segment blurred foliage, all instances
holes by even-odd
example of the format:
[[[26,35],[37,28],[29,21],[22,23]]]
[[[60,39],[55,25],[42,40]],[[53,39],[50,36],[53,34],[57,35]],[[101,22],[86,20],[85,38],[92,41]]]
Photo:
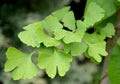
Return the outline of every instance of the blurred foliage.
[[[23,29],[21,28],[29,23],[35,22],[41,20],[53,11],[63,7],[67,5],[76,6],[81,11],[82,8],[85,8],[83,7],[81,7],[81,9],[78,6],[80,2],[85,2],[85,0],[1,0],[0,5],[0,84],[94,84],[92,83],[96,81],[99,79],[95,78],[96,76],[99,77],[99,72],[98,66],[92,63],[87,59],[82,56],[81,56],[73,61],[71,69],[69,71],[65,77],[58,77],[58,76],[54,79],[50,79],[42,70],[40,71],[38,76],[32,79],[28,80],[24,80],[16,81],[12,80],[11,75],[11,73],[5,73],[3,69],[5,60],[6,60],[5,52],[8,47],[10,46],[14,46],[26,52],[29,52],[33,49],[30,47],[26,47],[23,43],[22,44],[18,38],[18,33]],[[81,13],[81,12],[77,11],[77,12],[75,8],[75,13],[79,13]],[[76,3],[77,5],[74,4]],[[84,5],[80,5],[82,6]],[[72,9],[74,9],[73,7]],[[83,10],[82,13],[83,14]],[[75,14],[77,15],[79,14]]]
[[[117,80],[120,80],[120,74],[119,76],[120,72],[120,66],[119,68],[120,62],[120,38],[119,38],[116,45],[115,46],[112,50],[112,52],[109,63],[108,70],[108,76],[110,80],[110,83],[113,84],[120,84],[120,81]]]

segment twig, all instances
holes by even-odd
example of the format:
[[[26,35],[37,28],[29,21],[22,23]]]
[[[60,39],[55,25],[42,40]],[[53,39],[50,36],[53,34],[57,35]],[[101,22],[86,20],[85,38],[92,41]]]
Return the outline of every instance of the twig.
[[[118,38],[120,37],[120,10],[118,10],[117,19],[117,21],[115,25],[115,29],[116,31],[115,36],[112,37],[114,38],[108,39],[107,44],[107,48],[108,56],[106,56],[104,62],[103,69],[100,82],[99,84],[110,84],[110,82],[108,78],[108,65],[110,58],[112,49],[116,43]]]

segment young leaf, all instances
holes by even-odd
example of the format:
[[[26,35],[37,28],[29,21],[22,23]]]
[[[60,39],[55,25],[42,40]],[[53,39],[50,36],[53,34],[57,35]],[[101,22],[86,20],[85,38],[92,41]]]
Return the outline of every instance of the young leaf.
[[[33,23],[26,26],[24,28],[25,31],[20,32],[18,35],[18,36],[22,42],[28,45],[29,46],[35,47],[39,47],[40,45],[40,44],[37,39],[36,37],[36,33],[37,29],[41,28],[42,27],[40,22],[35,22],[37,23]]]
[[[66,6],[68,7],[65,7],[56,11],[51,14],[56,17],[59,21],[62,20],[63,16],[70,10],[70,6]]]
[[[78,20],[76,24],[77,24],[77,29],[73,31],[75,32],[72,32],[62,29],[58,31],[55,32],[54,35],[55,33],[55,38],[58,40],[63,39],[63,41],[67,44],[71,43],[72,42],[81,42],[81,38],[82,39],[84,34],[86,30],[86,28],[83,23],[83,22]]]
[[[86,42],[91,44],[99,42],[104,41],[105,37],[102,35],[100,35],[96,33],[91,34],[85,33],[84,38],[84,39]]]
[[[81,20],[77,20],[76,22],[77,28],[76,32],[77,30],[79,33],[79,38],[81,38],[82,39],[85,33],[86,29],[85,25]]]
[[[95,59],[98,63],[102,61],[102,57],[100,56],[107,56],[107,53],[105,49],[106,45],[106,43],[104,41],[102,42],[91,44],[87,45],[89,46],[87,52],[89,56]]]
[[[120,80],[119,82],[120,78],[120,66],[119,68],[120,64],[120,46],[116,45],[113,49],[112,51],[112,55],[111,55],[108,67],[108,76],[110,80],[110,83],[113,84],[120,84]]]
[[[65,74],[68,70],[70,66],[70,62],[72,61],[72,57],[68,54],[67,54],[64,52],[57,49],[49,48],[40,48],[39,51],[40,53],[38,54],[40,54],[38,58],[38,64],[39,68],[44,69],[45,69],[47,74],[48,74],[49,77],[54,78],[57,72],[57,69],[60,76],[64,76]]]
[[[105,19],[111,16],[112,15],[116,12],[115,1],[117,0],[87,0],[86,8],[91,2],[96,2],[99,6],[105,10],[105,15],[104,19]]]
[[[100,34],[105,36],[106,37],[110,37],[114,35],[115,33],[114,25],[112,23],[108,23],[104,28],[101,28],[100,33]]]
[[[44,43],[46,47],[55,46],[57,46],[61,43],[54,38],[48,34],[46,33],[45,32],[43,28],[44,28],[41,24],[40,22],[36,23],[30,24],[29,25],[24,27],[25,31],[19,33],[18,36],[22,42],[23,42],[28,45],[31,45],[33,47],[40,47],[40,44],[43,43]],[[51,24],[47,24],[51,26],[48,27],[56,26],[54,27],[58,28],[62,26],[59,26],[59,22],[58,25],[58,26],[53,25]],[[55,24],[57,25],[57,23]]]
[[[38,29],[36,32],[36,39],[37,39],[39,43],[43,43],[46,47],[54,46],[58,46],[60,43],[61,42],[52,37],[46,34],[43,29]]]
[[[6,72],[11,71],[13,71],[12,74],[13,79],[16,80],[22,79],[31,78],[37,75],[38,71],[36,67],[31,60],[31,58],[32,54],[26,54],[20,51],[13,47],[9,47],[11,48],[8,48],[7,53],[6,51],[7,59],[8,59],[5,65],[5,70]]]
[[[75,24],[76,21],[75,20],[74,13],[71,11],[66,14],[64,16],[62,20],[62,21],[64,24],[63,25],[69,29],[71,30],[75,30],[76,27]]]
[[[84,42],[85,40],[88,45],[87,53],[88,57],[92,59],[93,61],[93,59],[97,61],[95,62],[99,62],[97,63],[101,62],[102,59],[101,56],[107,56],[107,53],[105,49],[106,49],[106,42],[104,40],[104,36],[99,35],[95,33],[91,34],[87,34],[87,32],[84,36]]]
[[[85,52],[86,51],[88,47],[87,44],[86,44],[82,42],[78,42],[76,43],[75,41],[74,43],[66,44],[64,44],[64,48],[65,52],[69,53],[70,52],[72,56],[78,56]]]
[[[41,21],[41,23],[44,29],[49,29],[50,31],[51,32],[56,31],[63,28],[62,24],[59,22],[57,18],[51,15],[48,16],[44,19],[46,20]]]
[[[94,2],[93,2],[89,3],[89,4],[85,11],[84,16],[84,23],[88,29],[88,27],[91,27],[97,22],[101,21],[105,14],[105,13],[104,9],[99,6],[99,5]],[[91,13],[91,11],[92,11],[92,12]]]

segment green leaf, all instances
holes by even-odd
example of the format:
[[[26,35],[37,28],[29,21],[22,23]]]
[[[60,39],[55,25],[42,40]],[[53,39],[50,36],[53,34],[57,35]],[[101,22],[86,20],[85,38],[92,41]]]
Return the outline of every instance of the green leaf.
[[[79,42],[76,43],[75,41],[74,43],[66,44],[64,44],[64,49],[66,53],[69,53],[70,52],[72,56],[79,56],[86,51],[88,47],[87,44],[86,44],[82,42],[81,43]]]
[[[97,28],[98,30],[96,31],[101,31],[99,29],[102,28],[104,28],[108,23],[113,24],[115,24],[117,19],[117,16],[115,14],[110,17],[102,21],[96,25],[95,24],[95,28]]]
[[[5,65],[5,70],[6,72],[11,71],[12,71],[12,76],[14,80],[24,79],[29,78],[31,78],[37,75],[38,71],[36,67],[31,60],[31,58],[32,54],[26,54],[20,51],[13,47],[9,47],[11,48],[8,48],[7,53],[6,51],[7,59],[8,59]]]
[[[91,44],[99,42],[104,41],[105,37],[102,35],[100,35],[95,32],[96,33],[91,34],[85,33],[84,35],[84,39],[87,43],[91,43]]]
[[[76,19],[75,21],[74,13],[71,11],[69,12],[65,15],[64,16],[62,20],[62,21],[64,24],[63,25],[69,29],[71,30],[75,30],[76,26],[75,25]]]
[[[33,23],[28,25],[24,27],[23,27],[25,31],[20,32],[18,35],[18,36],[22,42],[28,45],[29,46],[35,47],[39,47],[40,45],[40,44],[37,39],[36,37],[36,33],[37,29],[41,28],[42,27],[40,22],[35,22],[37,23]]]
[[[114,2],[116,1],[112,0],[96,0],[96,4],[97,3],[105,10],[105,14],[106,18],[109,17],[115,13],[116,11],[115,3]]]
[[[62,24],[61,24],[57,18],[51,15],[48,16],[44,19],[46,20],[41,21],[41,23],[44,29],[50,30],[51,34],[53,31],[56,31],[63,28]]]
[[[19,33],[18,36],[22,42],[28,45],[29,47],[29,45],[33,47],[40,47],[40,44],[43,43],[45,43],[43,44],[47,47],[54,46],[58,46],[60,43],[60,41],[58,41],[54,38],[53,37],[53,36],[46,32],[45,31],[43,28],[43,27],[40,22],[36,23],[30,24],[29,25],[24,27],[25,31]],[[59,24],[56,23],[57,26],[58,24],[58,28],[59,28]],[[55,26],[55,25],[54,25],[53,25],[50,27]]]
[[[38,58],[38,64],[39,68],[44,69],[45,69],[47,74],[48,74],[49,77],[54,78],[57,72],[57,69],[60,76],[64,76],[66,72],[67,72],[70,67],[70,62],[72,61],[72,57],[68,54],[67,54],[64,52],[60,50],[51,48],[40,48],[39,51],[40,53],[38,54],[40,54]]]
[[[84,23],[88,29],[88,27],[91,27],[97,22],[101,21],[104,16],[105,12],[103,8],[102,8],[97,4],[95,2],[91,2],[86,9],[84,15]],[[92,12],[91,13],[91,11],[92,11]]]
[[[86,29],[85,25],[81,20],[77,20],[76,22],[77,28],[75,31],[77,32],[78,30],[79,34],[79,38],[81,38],[82,39],[86,31]]]
[[[116,45],[113,49],[112,51],[112,55],[111,55],[108,67],[108,75],[110,82],[110,84],[120,84],[120,80],[119,82],[120,78],[120,66],[119,68],[120,64],[120,46]]]
[[[36,32],[36,39],[37,39],[39,43],[43,43],[46,47],[56,46],[60,45],[60,41],[57,40],[53,37],[46,34],[43,29],[38,29]]]
[[[105,15],[104,19],[105,19],[113,15],[116,11],[115,2],[117,0],[87,0],[87,2],[86,6],[88,6],[91,2],[95,2],[96,3],[102,8],[105,10]]]
[[[93,60],[94,60],[99,63],[99,61],[100,63],[102,59],[101,56],[107,56],[106,47],[106,42],[104,40],[104,36],[97,34],[98,33],[88,34],[86,33],[84,36],[84,40],[88,45],[87,54],[89,59],[90,57],[92,61]]]
[[[95,59],[98,63],[102,61],[102,57],[100,56],[107,56],[107,53],[105,49],[106,47],[106,42],[102,41],[104,42],[93,43],[95,44],[89,44],[88,47],[89,45],[88,49],[87,54],[88,52],[89,57],[91,57]]]
[[[62,29],[60,29],[60,30],[55,32],[54,34],[56,39],[58,40],[63,39],[63,41],[67,44],[71,43],[72,42],[81,42],[81,41],[86,30],[86,28],[83,23],[83,22],[79,20],[75,23],[77,24],[77,29],[73,31],[73,32]]]
[[[63,16],[67,13],[68,13],[69,9],[70,11],[70,6],[66,6],[68,7],[65,7],[54,12],[51,14],[54,16],[57,18],[58,18],[59,21],[62,20]]]
[[[115,33],[115,29],[113,24],[112,23],[108,23],[104,28],[101,28],[100,33],[100,34],[105,36],[106,37],[112,37]]]

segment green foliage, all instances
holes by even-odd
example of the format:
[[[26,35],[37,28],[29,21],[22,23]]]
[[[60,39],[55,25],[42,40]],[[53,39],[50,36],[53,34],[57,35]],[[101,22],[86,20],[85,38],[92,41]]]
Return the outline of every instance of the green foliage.
[[[23,28],[27,31],[20,32],[18,36],[22,42],[28,45],[29,46],[36,47],[40,47],[40,43],[44,43],[44,45],[48,46],[46,47],[52,46],[56,46],[60,44],[59,41],[58,41],[54,39],[50,36],[46,34],[42,28],[41,23],[39,22],[31,24],[30,24],[27,26]],[[52,18],[48,19],[51,20],[51,19]],[[48,26],[49,28],[49,23]],[[50,26],[52,25],[51,23]]]
[[[75,22],[74,13],[72,11],[68,12],[68,13],[64,15],[63,20],[62,18],[63,25],[71,30],[75,30],[76,26],[75,27]]]
[[[99,62],[103,61],[102,60],[101,56],[107,56],[107,51],[106,53],[105,47],[106,43],[103,41],[104,42],[100,42],[92,44],[88,44],[89,46],[88,50],[87,51],[88,56],[91,58],[92,58],[99,63]]]
[[[59,40],[63,38],[63,41],[67,44],[68,44],[72,42],[81,42],[81,41],[86,30],[85,26],[84,26],[83,22],[78,20],[76,23],[77,27],[77,29],[73,30],[72,31],[74,32],[67,31],[63,29],[59,29],[61,30],[55,32],[54,35],[55,33],[55,37],[58,41]]]
[[[103,61],[102,60],[101,56],[107,56],[107,53],[105,49],[106,47],[106,42],[104,41],[104,37],[95,33],[91,34],[85,34],[85,37],[84,37],[87,44],[88,44],[88,48],[86,53],[87,53],[88,58],[92,58],[90,59],[94,60],[99,63],[99,62]],[[91,38],[92,38],[92,39],[91,40]]]
[[[119,68],[120,64],[120,46],[118,45],[117,45],[113,48],[112,53],[109,64],[108,71],[108,76],[110,80],[110,83],[113,84],[120,84],[120,80],[119,82],[120,78],[120,74],[119,76],[120,72],[120,66]]]
[[[100,33],[100,34],[105,36],[106,37],[110,37],[114,35],[115,34],[114,25],[112,23],[108,23],[105,27],[101,28]]]
[[[41,23],[39,21],[38,23],[28,24],[30,25],[26,26],[23,28],[25,31],[19,33],[18,37],[19,37],[21,41],[29,46],[35,47],[39,47],[40,46],[40,42],[38,41],[36,31],[41,27]]]
[[[73,42],[75,43],[65,44],[64,47],[65,52],[70,53],[71,53],[72,56],[78,56],[85,52],[88,47],[87,44],[86,44],[83,42]]]
[[[31,78],[37,75],[38,73],[38,71],[36,67],[32,61],[31,62],[31,57],[33,53],[29,54],[26,54],[20,51],[13,47],[12,47],[8,48],[8,49],[6,53],[8,61],[6,62],[5,66],[5,70],[6,72],[11,71],[13,70],[12,75],[12,76],[14,80],[18,80],[22,78],[22,79]]]
[[[105,13],[104,9],[99,6],[99,5],[94,2],[91,2],[91,4],[90,2],[86,8],[84,16],[84,22],[87,28],[90,27],[91,27],[97,22],[101,20],[102,20],[103,16],[104,18]],[[92,11],[92,12],[91,13],[91,11]]]
[[[71,55],[68,54],[62,51],[55,48],[40,48],[39,50],[38,65],[41,69],[46,69],[46,73],[47,73],[49,77],[54,78],[57,72],[57,69],[60,76],[64,76],[66,72],[66,70],[67,72],[70,66],[70,61],[71,63],[72,59]]]
[[[85,42],[88,44],[92,44],[104,41],[104,36],[101,35],[96,33],[96,32],[91,34],[85,33],[84,38]]]
[[[41,69],[45,69],[45,70],[49,77],[54,78],[57,73],[57,70],[60,76],[64,76],[69,69],[70,65],[71,60],[72,62],[73,56],[79,56],[82,54],[84,54],[93,61],[99,63],[102,61],[102,56],[106,56],[108,55],[106,51],[106,43],[105,39],[109,37],[112,37],[115,33],[114,27],[112,22],[107,21],[104,26],[100,26],[102,22],[106,21],[108,17],[109,17],[115,13],[116,9],[112,0],[106,0],[108,2],[106,6],[105,4],[106,4],[105,0],[89,0],[87,2],[84,15],[84,20],[75,20],[74,13],[71,11],[69,6],[56,11],[49,15],[44,19],[41,21],[27,25],[27,26],[23,27],[24,31],[20,32],[18,35],[19,39],[28,46],[31,46],[36,48],[39,53],[38,56],[38,67]],[[9,47],[6,53],[7,57],[7,61],[5,65],[5,70],[6,72],[14,70],[13,71],[13,78],[16,80],[20,79],[31,78],[37,74],[37,70],[36,66],[32,63],[31,58],[32,54],[26,54],[12,47]],[[92,33],[88,32],[91,27],[93,28],[93,29]],[[110,8],[112,9],[107,9]]]
[[[94,2],[102,8],[105,12],[104,14],[105,14],[104,20],[105,19],[109,17],[115,13],[116,12],[115,1],[117,0],[88,0],[87,3],[86,7],[92,2]],[[94,10],[94,9],[93,8],[93,10]]]
[[[50,31],[51,34],[52,32],[53,31],[57,31],[58,29],[62,29],[64,27],[62,25],[57,18],[51,15],[50,15],[46,17],[45,20],[42,21],[42,27],[45,29],[49,29]]]
[[[52,13],[52,15],[58,18],[58,20],[62,20],[63,16],[67,13],[68,13],[68,12],[70,9],[69,5],[68,7],[65,7]]]
[[[43,29],[40,29],[36,31],[37,36],[37,40],[41,43],[42,43],[47,47],[53,46],[57,46],[61,43],[60,42],[50,36],[45,33]]]

